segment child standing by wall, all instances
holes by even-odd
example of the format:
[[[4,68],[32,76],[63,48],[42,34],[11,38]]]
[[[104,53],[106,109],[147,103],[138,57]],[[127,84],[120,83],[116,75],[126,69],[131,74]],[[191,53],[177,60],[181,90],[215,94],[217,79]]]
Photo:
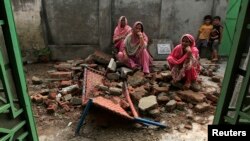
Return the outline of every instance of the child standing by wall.
[[[207,51],[208,44],[210,36],[210,34],[213,28],[213,25],[211,24],[212,20],[212,17],[210,15],[206,15],[204,18],[204,23],[200,26],[198,34],[197,45],[198,50],[199,50],[201,58],[202,57],[207,57],[203,54],[207,54],[206,52],[204,53],[204,51]]]
[[[212,61],[216,61],[214,62],[218,61],[218,49],[220,42],[221,44],[222,35],[223,27],[221,25],[221,18],[219,16],[215,16],[213,19],[213,29],[210,35],[210,39],[209,42],[211,49],[212,53],[211,57]]]

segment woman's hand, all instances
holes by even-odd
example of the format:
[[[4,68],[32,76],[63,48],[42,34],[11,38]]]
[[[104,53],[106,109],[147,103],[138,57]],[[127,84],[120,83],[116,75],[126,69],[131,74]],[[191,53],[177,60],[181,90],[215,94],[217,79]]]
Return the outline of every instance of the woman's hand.
[[[129,59],[128,54],[127,56],[126,51],[123,52],[124,56],[124,62],[127,62]]]
[[[142,37],[142,32],[137,32],[138,37],[142,38],[140,37]]]
[[[192,53],[190,45],[189,47],[188,45],[185,49],[186,53],[189,55],[193,54]]]

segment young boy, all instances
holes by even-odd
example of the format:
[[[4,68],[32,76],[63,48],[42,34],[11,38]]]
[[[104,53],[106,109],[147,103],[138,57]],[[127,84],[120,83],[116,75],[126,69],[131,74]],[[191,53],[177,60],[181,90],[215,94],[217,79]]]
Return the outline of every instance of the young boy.
[[[218,16],[215,16],[213,19],[213,29],[210,35],[210,39],[209,40],[212,52],[212,56],[211,57],[212,61],[216,62],[217,60],[218,62],[218,48],[222,38],[222,33],[223,27],[222,27],[220,22],[221,20],[222,19]]]
[[[210,39],[210,34],[213,28],[213,25],[211,24],[212,20],[212,17],[210,15],[206,15],[204,18],[204,23],[200,26],[198,34],[197,38],[198,36],[197,43],[197,47],[201,55],[201,57],[206,57],[202,55],[204,54],[202,50],[204,50],[207,46],[208,48],[209,37]],[[206,54],[208,53],[204,53]]]

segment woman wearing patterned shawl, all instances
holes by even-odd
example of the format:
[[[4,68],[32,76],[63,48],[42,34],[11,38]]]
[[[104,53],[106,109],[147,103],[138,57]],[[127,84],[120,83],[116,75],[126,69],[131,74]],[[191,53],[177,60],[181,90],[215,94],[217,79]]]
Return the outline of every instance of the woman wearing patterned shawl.
[[[199,52],[195,45],[195,41],[192,35],[188,34],[184,34],[181,39],[181,43],[175,47],[171,53],[167,58],[167,61],[171,70],[173,81],[173,83],[176,83],[177,81],[184,80],[185,82],[184,89],[190,89],[188,88],[192,85],[190,84],[196,84],[196,82],[198,75],[200,71],[200,67],[198,59],[199,59]]]
[[[117,58],[118,56],[118,60],[124,63],[129,67],[133,69],[139,68],[142,67],[143,71],[145,74],[149,74],[150,72],[149,67],[152,63],[152,59],[147,50],[148,38],[144,31],[142,22],[138,21],[133,25],[132,33],[129,34],[125,39],[123,44],[124,48],[124,50],[119,52]]]
[[[119,19],[118,24],[115,29],[113,39],[113,43],[115,44],[115,48],[119,51],[122,51],[121,45],[127,35],[131,32],[131,28],[128,24],[127,22],[127,18],[125,16],[121,16]]]

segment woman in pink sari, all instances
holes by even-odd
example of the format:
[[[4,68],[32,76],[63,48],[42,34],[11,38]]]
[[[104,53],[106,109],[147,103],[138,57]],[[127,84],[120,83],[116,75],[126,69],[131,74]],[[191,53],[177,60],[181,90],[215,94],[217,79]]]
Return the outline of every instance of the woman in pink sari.
[[[144,33],[143,26],[142,22],[137,21],[133,26],[132,33],[129,34],[124,41],[123,45],[121,46],[125,49],[121,51],[120,51],[117,56],[118,60],[124,63],[129,67],[133,69],[140,68],[140,66],[143,70],[144,74],[149,74],[150,72],[149,67],[152,63],[153,60],[149,54],[147,50],[148,38],[146,34]]]
[[[118,24],[115,29],[113,37],[113,43],[116,45],[114,45],[117,50],[120,51],[122,50],[121,45],[123,42],[126,36],[131,32],[131,28],[128,24],[127,22],[127,18],[125,16],[121,16],[119,19]]]
[[[192,35],[188,34],[184,34],[181,39],[181,43],[175,47],[171,53],[167,58],[167,61],[171,70],[173,81],[173,83],[176,83],[177,81],[184,80],[185,82],[184,89],[190,89],[188,88],[192,85],[190,84],[196,84],[196,81],[198,77],[200,71],[200,67],[198,59],[199,59],[199,52],[195,45],[195,40]]]

